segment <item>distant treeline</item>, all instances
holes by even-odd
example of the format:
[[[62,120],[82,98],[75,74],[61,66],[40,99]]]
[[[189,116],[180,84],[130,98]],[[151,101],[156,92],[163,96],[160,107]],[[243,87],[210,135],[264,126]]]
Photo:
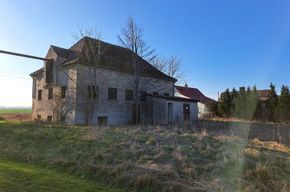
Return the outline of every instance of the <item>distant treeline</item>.
[[[245,87],[241,87],[237,91],[234,87],[231,92],[229,89],[222,93],[218,102],[211,105],[210,109],[213,115],[228,118],[232,117],[247,120],[255,120],[277,122],[281,122],[290,121],[290,97],[289,90],[288,86],[283,85],[280,92],[279,97],[276,92],[275,86],[271,82],[270,88],[267,92],[266,97],[261,98],[261,95],[255,86],[252,88],[248,87],[247,90]]]

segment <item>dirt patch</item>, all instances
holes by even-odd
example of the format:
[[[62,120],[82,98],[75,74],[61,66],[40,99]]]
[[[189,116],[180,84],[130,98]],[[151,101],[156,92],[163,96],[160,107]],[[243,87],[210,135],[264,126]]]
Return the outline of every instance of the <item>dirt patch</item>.
[[[0,120],[2,119],[6,121],[23,121],[28,122],[26,121],[31,121],[31,114],[1,114],[0,119]]]

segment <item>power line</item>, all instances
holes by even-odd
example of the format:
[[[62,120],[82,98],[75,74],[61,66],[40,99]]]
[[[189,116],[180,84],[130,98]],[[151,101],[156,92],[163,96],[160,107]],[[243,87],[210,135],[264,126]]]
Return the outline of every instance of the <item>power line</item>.
[[[0,50],[0,53],[12,55],[16,56],[29,58],[34,59],[42,60],[46,61],[50,61],[51,59],[44,58],[31,55],[30,55],[19,53],[8,51]]]

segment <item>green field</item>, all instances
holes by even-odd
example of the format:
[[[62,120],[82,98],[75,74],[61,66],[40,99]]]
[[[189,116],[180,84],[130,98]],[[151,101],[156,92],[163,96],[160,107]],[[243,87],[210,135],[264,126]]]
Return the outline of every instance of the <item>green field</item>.
[[[50,191],[73,191],[75,183],[81,191],[102,191],[110,190],[99,186],[109,186],[115,189],[121,188],[125,191],[244,191],[274,191],[285,192],[290,190],[290,156],[288,147],[272,142],[249,141],[245,139],[234,137],[212,137],[204,135],[198,135],[191,132],[187,132],[168,130],[161,127],[136,127],[132,126],[122,127],[111,127],[95,128],[54,125],[44,125],[19,122],[1,122],[0,127],[0,188],[9,191],[15,191],[19,189],[31,191],[38,189]]]
[[[30,165],[26,163],[17,163],[12,161],[0,159],[0,186],[1,192],[52,192],[77,192],[81,191],[86,192],[109,192],[113,191],[112,189],[99,185],[94,182],[83,179],[67,174],[33,165]]]
[[[0,108],[0,115],[3,114],[28,114],[32,112],[32,109],[30,108]]]

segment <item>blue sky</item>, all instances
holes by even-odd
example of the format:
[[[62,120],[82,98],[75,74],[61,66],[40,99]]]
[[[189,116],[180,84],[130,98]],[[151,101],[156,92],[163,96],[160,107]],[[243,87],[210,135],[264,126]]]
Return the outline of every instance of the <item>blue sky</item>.
[[[74,42],[72,35],[79,26],[88,27],[95,27],[102,32],[103,39],[108,42],[118,44],[117,35],[129,16],[133,16],[138,24],[143,27],[145,41],[155,48],[157,54],[161,56],[177,55],[182,59],[184,76],[190,86],[196,87],[210,97],[217,98],[217,93],[229,88],[255,84],[260,89],[267,88],[272,81],[280,89],[282,84],[290,85],[290,18],[290,1],[259,0],[223,1],[205,0],[181,1],[151,0],[135,1],[131,0],[81,1],[52,0],[48,1],[28,0],[2,0],[0,15],[0,49],[30,54],[44,57],[51,44],[66,48],[70,47]],[[27,74],[43,66],[43,62],[4,55],[0,55],[0,106],[31,106],[31,79]]]

